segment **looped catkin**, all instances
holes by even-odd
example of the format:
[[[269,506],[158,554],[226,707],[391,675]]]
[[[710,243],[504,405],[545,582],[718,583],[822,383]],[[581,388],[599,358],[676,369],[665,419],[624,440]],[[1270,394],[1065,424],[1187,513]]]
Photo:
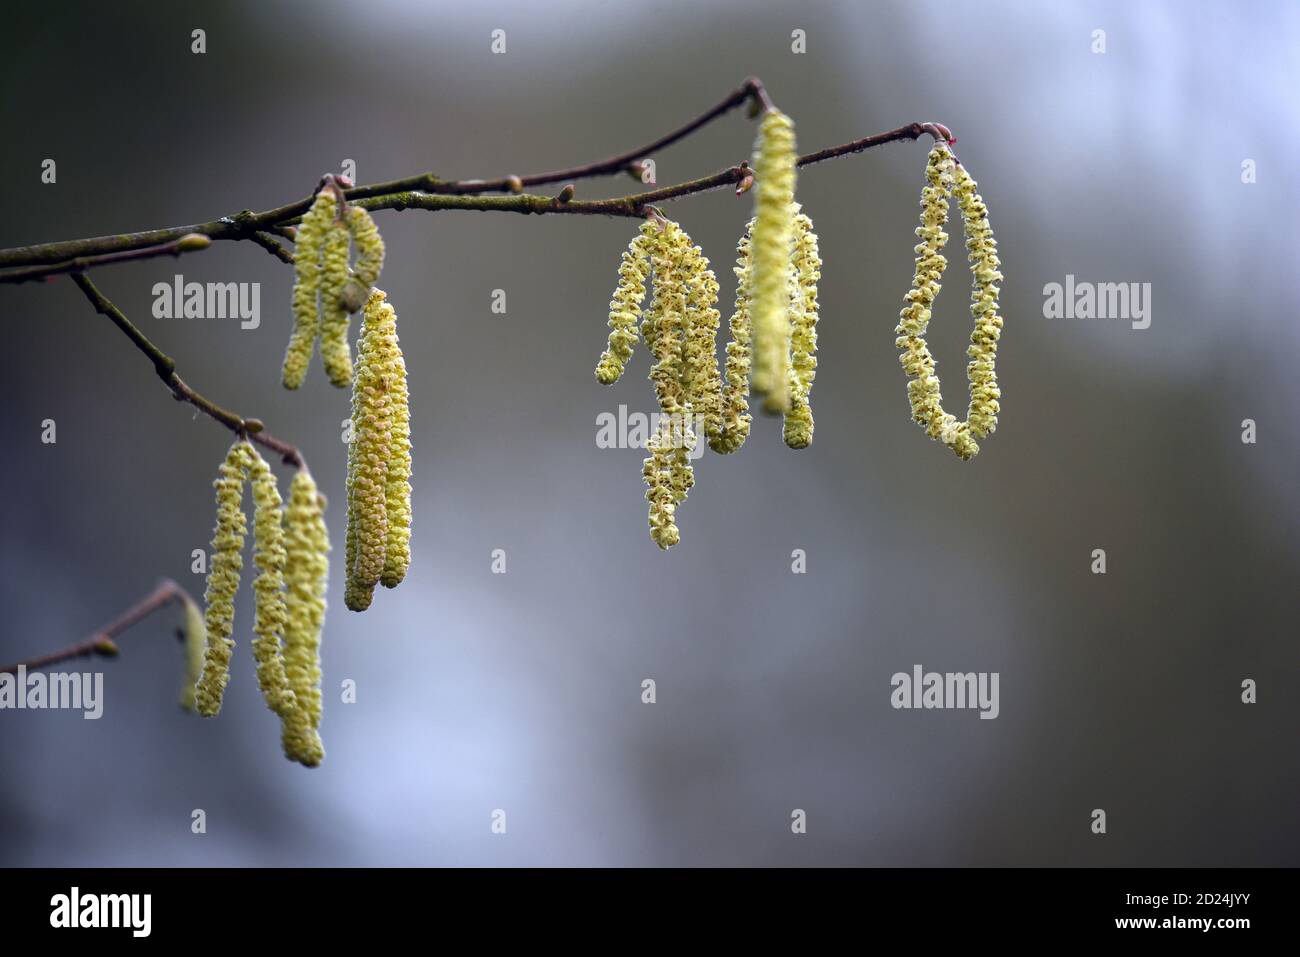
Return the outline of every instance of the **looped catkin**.
[[[268,708],[283,719],[297,707],[286,675],[281,647],[287,616],[284,590],[287,555],[284,541],[283,506],[274,475],[266,461],[253,449],[249,465],[254,505],[255,563],[260,572],[253,584],[255,600],[255,638],[252,643],[259,685]]]
[[[300,468],[291,482],[289,500],[284,517],[286,553],[286,618],[283,653],[285,673],[297,707],[282,719],[282,746],[287,757],[309,767],[318,766],[323,759],[324,751],[318,731],[322,712],[320,645],[326,606],[325,599],[328,577],[328,553],[330,548],[324,518],[325,503],[309,471]]]
[[[933,438],[939,439],[965,461],[980,451],[976,438],[983,438],[995,430],[1000,396],[994,369],[996,350],[1003,322],[997,311],[1002,276],[986,208],[969,174],[957,164],[946,143],[936,143],[927,158],[927,185],[923,188],[921,224],[918,228],[914,279],[896,329],[901,364],[909,376],[908,392],[913,418]],[[972,308],[976,321],[969,348],[968,374],[971,396],[967,421],[959,421],[942,407],[940,384],[934,361],[924,337],[947,262],[941,252],[947,240],[948,201],[955,191],[966,227],[967,245],[973,279]]]
[[[751,233],[752,276],[750,285],[754,356],[752,387],[755,394],[763,396],[763,410],[769,414],[784,413],[790,408],[789,373],[790,329],[788,285],[794,237],[794,200],[797,156],[793,122],[778,110],[769,110],[763,117],[754,150],[753,165],[756,181],[755,217]]]
[[[347,582],[344,601],[349,610],[362,611],[369,607],[377,583],[392,587],[401,582],[409,565],[411,451],[405,365],[397,338],[395,312],[382,291],[376,289],[366,303],[353,380],[352,431],[348,459],[348,527],[346,539]]]
[[[328,232],[337,221],[338,197],[333,189],[323,188],[317,193],[312,205],[298,226],[295,243],[295,282],[291,298],[294,324],[282,367],[282,382],[285,388],[298,389],[303,382],[316,341],[320,334],[321,317],[317,307],[321,283],[323,246]]]
[[[205,626],[207,641],[202,669],[196,686],[195,705],[199,714],[209,718],[219,713],[225,689],[229,680],[229,669],[234,643],[230,638],[233,629],[234,599],[239,585],[242,566],[242,553],[247,527],[241,503],[244,481],[254,453],[250,444],[241,439],[231,446],[215,480],[217,513],[205,595]]]

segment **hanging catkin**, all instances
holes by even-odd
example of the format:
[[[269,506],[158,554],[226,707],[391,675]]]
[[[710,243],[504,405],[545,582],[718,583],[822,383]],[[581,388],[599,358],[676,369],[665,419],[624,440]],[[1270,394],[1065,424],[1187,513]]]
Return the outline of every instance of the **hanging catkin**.
[[[348,271],[349,235],[347,228],[340,222],[333,222],[327,230],[323,245],[320,290],[320,352],[323,365],[331,385],[342,388],[349,385],[352,377],[352,362],[348,339],[349,311],[344,302],[344,290],[349,281]]]
[[[645,283],[650,263],[650,251],[656,240],[657,224],[648,220],[642,223],[639,231],[622,255],[619,271],[619,281],[609,306],[608,324],[610,328],[607,347],[600,357],[595,373],[597,380],[603,384],[610,385],[618,381],[633,353],[638,336],[638,321],[646,291]]]
[[[251,479],[254,508],[255,564],[260,571],[253,584],[255,600],[255,638],[252,643],[259,686],[269,709],[283,719],[297,706],[285,672],[281,648],[287,616],[285,600],[285,569],[287,557],[284,541],[283,505],[275,477],[266,461],[250,447],[249,475]]]
[[[788,285],[794,236],[793,208],[797,158],[793,122],[780,111],[770,110],[764,114],[755,146],[753,163],[756,180],[755,216],[751,234],[752,275],[750,286],[754,355],[752,390],[763,397],[763,410],[770,414],[785,413],[790,406],[789,379],[790,326]]]
[[[963,166],[957,165],[955,193],[964,218],[968,255],[973,281],[971,310],[976,319],[968,349],[968,378],[970,385],[970,401],[967,418],[972,434],[981,439],[995,431],[1000,407],[1000,390],[996,380],[995,357],[1004,321],[998,313],[999,283],[1003,280],[996,244],[982,197],[976,191],[977,185]]]
[[[335,225],[338,208],[338,197],[334,189],[327,186],[319,191],[297,230],[295,244],[295,282],[292,293],[293,328],[282,367],[282,381],[285,388],[296,389],[301,386],[321,329],[321,317],[318,308],[318,296],[321,286],[322,252],[327,234]]]
[[[284,630],[284,669],[297,706],[282,720],[282,744],[286,756],[306,766],[316,766],[323,760],[324,751],[318,731],[322,712],[320,648],[326,605],[329,542],[323,515],[325,504],[310,473],[301,468],[291,481],[289,502],[284,515],[286,554],[286,622]]]
[[[242,553],[247,527],[241,501],[244,482],[251,461],[252,449],[246,441],[239,439],[231,446],[215,480],[217,512],[205,597],[205,624],[207,643],[203,666],[196,689],[196,709],[202,716],[211,717],[219,713],[229,676],[229,667],[234,644],[230,637],[233,629],[234,601],[239,584],[242,567]]]
[[[348,461],[348,518],[345,603],[350,610],[361,611],[370,605],[375,585],[381,582],[391,588],[401,581],[409,565],[411,452],[405,366],[396,334],[396,314],[383,292],[376,288],[366,303],[353,380],[352,430]]]
[[[817,238],[810,218],[800,210],[795,217],[795,245],[792,253],[793,265],[791,280],[790,312],[791,316],[790,405],[783,422],[783,437],[787,446],[796,449],[806,448],[812,442],[814,423],[809,399],[816,372],[817,323],[819,306],[817,296],[821,265]]]
[[[381,318],[390,350],[385,372],[385,386],[391,409],[390,422],[389,457],[385,488],[387,531],[384,565],[379,582],[386,588],[394,588],[404,580],[410,565],[410,541],[413,516],[411,503],[412,449],[410,433],[410,411],[406,367],[397,336],[395,310],[386,302],[379,308],[385,313]]]
[[[348,312],[354,313],[363,307],[381,273],[385,256],[385,247],[377,226],[367,210],[358,206],[349,206],[345,215],[346,224],[357,253],[357,260],[353,272],[344,289],[343,300]]]
[[[750,310],[752,295],[751,221],[738,242],[736,265],[734,269],[737,285],[733,312],[729,322],[730,341],[726,347],[725,381],[721,401],[721,415],[717,430],[708,433],[708,444],[713,451],[724,454],[739,450],[749,434],[752,417],[749,412],[748,398],[750,390],[752,328]]]
[[[383,569],[387,535],[386,487],[388,463],[390,456],[388,441],[391,424],[386,393],[383,389],[381,361],[376,355],[379,337],[376,327],[379,303],[373,295],[365,310],[354,373],[352,404],[352,436],[349,445],[347,487],[348,505],[348,538],[346,604],[349,609],[359,611],[368,607]]]
[[[642,334],[655,361],[650,373],[660,411],[659,424],[647,447],[650,454],[643,464],[651,537],[660,548],[667,549],[679,541],[679,531],[675,522],[675,511],[689,489],[690,462],[682,443],[681,418],[689,413],[683,382],[686,297],[682,265],[690,241],[675,222],[663,223],[651,254],[653,285],[651,300],[642,322]]]
[[[683,376],[687,402],[690,407],[692,420],[684,423],[693,447],[695,438],[693,429],[694,421],[699,421],[706,435],[721,431],[722,413],[721,378],[715,349],[721,315],[717,308],[719,285],[701,246],[688,243],[681,262],[682,280],[686,286],[686,311],[683,341]]]

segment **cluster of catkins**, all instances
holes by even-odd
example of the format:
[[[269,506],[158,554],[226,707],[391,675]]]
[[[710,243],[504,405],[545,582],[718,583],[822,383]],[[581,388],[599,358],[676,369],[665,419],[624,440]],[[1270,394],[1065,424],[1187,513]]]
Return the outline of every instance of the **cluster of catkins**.
[[[974,457],[979,451],[978,442],[996,429],[1000,395],[994,365],[1003,322],[998,312],[999,283],[1003,278],[986,206],[967,170],[957,162],[947,144],[938,141],[929,154],[926,171],[927,183],[921,193],[921,224],[918,228],[914,279],[896,329],[901,364],[910,378],[908,392],[913,418],[933,438],[939,439],[964,461]],[[960,421],[944,410],[935,363],[924,338],[947,262],[941,251],[949,238],[943,227],[947,224],[949,199],[955,195],[964,221],[968,254],[973,281],[971,310],[976,320],[967,351],[970,400],[966,421]]]
[[[282,383],[291,390],[302,384],[316,342],[331,384],[352,387],[351,422],[347,473],[346,606],[356,612],[370,607],[376,584],[391,588],[403,581],[410,563],[411,499],[411,448],[409,402],[405,365],[396,330],[396,315],[384,292],[373,287],[383,266],[384,244],[367,210],[347,203],[335,179],[327,177],[296,232],[295,280],[292,301],[295,323],[283,365]],[[363,310],[355,363],[347,337],[350,313]],[[349,269],[351,245],[356,249],[355,264]]]
[[[644,339],[654,360],[650,374],[660,411],[644,464],[651,539],[664,550],[680,541],[675,512],[695,482],[691,458],[698,441],[697,424],[713,452],[735,453],[748,437],[751,421],[748,399],[751,390],[763,398],[763,412],[784,415],[784,439],[789,448],[804,449],[813,441],[813,421],[809,399],[816,368],[817,285],[822,267],[812,223],[794,200],[796,152],[792,121],[773,109],[762,120],[754,154],[755,215],[737,244],[737,289],[724,370],[720,372],[716,352],[719,285],[707,258],[681,227],[655,213],[644,222],[622,258],[617,287],[610,305],[608,345],[595,370],[598,381],[609,386],[621,378],[639,337]],[[647,282],[653,289],[646,305]]]
[[[182,701],[207,718],[218,715],[229,679],[235,599],[240,583],[247,524],[242,504],[244,484],[251,481],[254,507],[254,562],[259,572],[253,583],[255,615],[253,649],[259,686],[269,708],[282,720],[282,746],[287,757],[309,767],[317,766],[325,756],[319,733],[322,705],[320,685],[320,642],[325,612],[329,543],[324,518],[325,503],[309,471],[301,467],[291,481],[289,503],[284,504],[269,465],[246,439],[238,439],[231,447],[215,481],[217,513],[205,598],[204,623],[187,622],[192,672],[197,671],[192,698],[183,694]],[[206,634],[201,663],[197,662],[196,634]]]
[[[382,271],[385,249],[376,225],[366,209],[347,203],[334,179],[327,177],[295,233],[295,282],[292,294],[294,326],[283,363],[282,382],[287,389],[300,388],[317,342],[326,373],[332,384],[343,389],[352,382],[353,368],[347,336],[350,315],[361,308]],[[350,247],[356,248],[356,265],[349,269]]]

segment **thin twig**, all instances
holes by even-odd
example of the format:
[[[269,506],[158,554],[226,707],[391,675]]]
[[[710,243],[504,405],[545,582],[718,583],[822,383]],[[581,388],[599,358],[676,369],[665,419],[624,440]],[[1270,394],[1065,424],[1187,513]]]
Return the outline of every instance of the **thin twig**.
[[[755,99],[762,105],[771,106],[760,80],[751,76],[739,87],[710,109],[681,127],[641,147],[596,162],[540,173],[521,176],[507,176],[492,180],[445,181],[431,172],[392,181],[353,188],[345,192],[349,200],[413,191],[445,195],[459,195],[514,192],[518,189],[633,171],[633,163],[680,141],[714,120],[730,112],[747,101]]]
[[[650,206],[660,203],[738,183],[752,172],[746,167],[736,166],[706,177],[643,193],[623,197],[587,201],[529,194],[500,196],[490,195],[448,195],[411,191],[352,201],[351,204],[371,210],[402,210],[411,208],[427,210],[467,210],[513,212],[523,214],[564,214],[643,218]]]
[[[163,352],[129,320],[121,310],[99,290],[84,273],[74,273],[72,277],[98,312],[111,320],[154,365],[155,371],[177,400],[187,402],[236,433],[277,453],[285,464],[305,468],[305,460],[297,448],[263,431],[263,423],[257,419],[243,417],[212,402],[185,383],[175,371],[175,362]]]
[[[286,249],[277,239],[275,234],[269,231],[256,231],[248,238],[285,263],[294,264],[294,254]]]
[[[797,165],[801,167],[860,152],[884,144],[907,139],[914,140],[926,134],[931,135],[936,141],[943,140],[951,144],[955,142],[947,128],[940,124],[930,123],[913,123],[896,129],[804,155],[798,159]]]
[[[194,604],[193,600],[186,590],[170,579],[164,579],[150,594],[117,618],[97,631],[85,640],[62,650],[2,668],[0,673],[17,674],[19,667],[31,671],[52,666],[72,659],[94,655],[109,657],[117,656],[119,650],[114,640],[127,629],[160,608],[173,602]]]

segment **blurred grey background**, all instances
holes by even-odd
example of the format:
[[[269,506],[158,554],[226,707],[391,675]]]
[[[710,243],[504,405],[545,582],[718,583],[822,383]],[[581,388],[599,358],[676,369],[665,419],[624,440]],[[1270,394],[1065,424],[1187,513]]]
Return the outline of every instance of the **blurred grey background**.
[[[926,145],[902,142],[804,171],[798,195],[817,225],[825,261],[813,448],[787,451],[777,422],[760,421],[741,455],[704,458],[681,516],[682,544],[664,555],[647,538],[639,451],[596,448],[598,413],[654,408],[644,352],[612,390],[593,381],[619,256],[635,227],[627,220],[409,211],[378,217],[390,253],[381,283],[397,307],[411,378],[416,453],[414,565],[407,583],[358,616],[341,605],[345,393],[330,388],[316,365],[300,395],[278,387],[292,273],[251,243],[102,270],[96,281],[174,357],[189,383],[301,445],[328,495],[336,562],[324,645],[327,762],[315,772],[287,763],[252,676],[250,591],[240,602],[232,685],[221,717],[205,722],[176,708],[182,654],[165,613],[128,633],[105,671],[106,715],[0,711],[0,863],[15,865],[1023,865],[1300,864],[1296,606],[1297,557],[1296,76],[1299,11],[1289,3],[488,3],[471,4],[9,4],[0,44],[0,246],[193,222],[295,200],[348,157],[365,183],[430,169],[455,178],[525,173],[592,160],[654,139],[756,73],[795,123],[805,152],[922,119],[947,123],[988,204],[1004,262],[1003,419],[977,459],[963,464],[911,423],[892,330],[907,285]],[[79,640],[170,575],[201,595],[189,556],[211,538],[213,477],[231,437],[167,397],[144,359],[64,280],[0,289],[3,334],[2,661],[21,659]],[[261,282],[263,324],[153,319],[150,286],[179,272],[188,280]],[[890,708],[890,675],[912,669],[1000,672],[1000,716]],[[1043,286],[1070,275],[1091,282],[1151,282],[1153,324],[1043,318]],[[715,263],[728,313],[734,244],[751,204],[720,190],[670,206]],[[707,174],[748,157],[754,126],[739,112],[656,158],[660,185]],[[965,409],[962,349],[970,330],[959,234],[931,333],[950,410]],[[624,178],[579,183],[579,196],[619,195],[641,187]],[[1108,811],[1108,834],[1089,832],[1092,808]],[[1107,549],[1108,574],[1090,573],[1092,549]],[[45,157],[58,160],[57,185],[39,183]],[[1240,703],[1242,679],[1258,681],[1259,703]],[[657,704],[640,703],[641,679],[657,681]],[[194,27],[207,30],[207,54],[189,52]],[[808,812],[808,834],[791,834],[793,808]],[[57,420],[57,445],[40,444],[44,418]],[[207,811],[207,834],[190,834],[192,809]],[[490,833],[492,810],[508,812],[507,835]],[[807,550],[807,574],[790,573],[794,548]],[[1241,443],[1244,418],[1257,420],[1258,444]],[[493,289],[507,291],[507,315],[491,313]],[[495,28],[506,30],[507,54],[488,51]],[[341,705],[339,683],[351,678],[359,700]],[[806,30],[807,53],[791,53],[793,29]],[[1258,182],[1241,183],[1242,160],[1255,160]],[[1106,30],[1107,53],[1091,53],[1093,30]]]

